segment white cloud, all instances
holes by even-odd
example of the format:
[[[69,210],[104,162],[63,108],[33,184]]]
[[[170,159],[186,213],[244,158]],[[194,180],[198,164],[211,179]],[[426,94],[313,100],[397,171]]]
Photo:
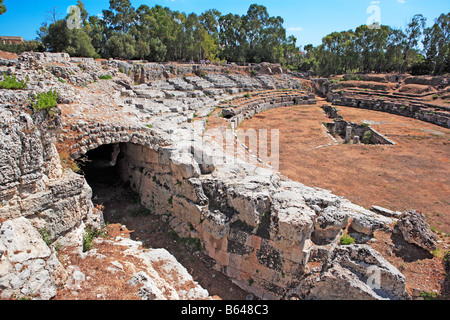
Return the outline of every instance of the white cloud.
[[[397,0],[399,3],[404,4],[406,3],[406,0]]]

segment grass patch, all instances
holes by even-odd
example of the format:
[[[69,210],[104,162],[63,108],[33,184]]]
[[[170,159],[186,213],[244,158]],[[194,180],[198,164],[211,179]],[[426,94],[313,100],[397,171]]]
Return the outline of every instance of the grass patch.
[[[111,80],[112,78],[112,76],[108,74],[100,76],[99,75],[99,79],[104,80]]]
[[[342,81],[361,81],[361,79],[358,75],[352,74],[347,74],[345,75],[344,75],[342,79],[344,80]]]
[[[96,235],[96,232],[90,229],[86,229],[84,234],[83,237],[83,252],[86,252],[93,248],[93,241]]]
[[[48,247],[52,242],[51,232],[46,228],[42,228],[44,229],[39,230],[39,232],[42,238],[47,245]]]
[[[343,235],[340,240],[340,244],[343,245],[350,245],[354,243],[355,241],[355,239],[346,233],[346,234]]]
[[[18,90],[22,90],[26,88],[28,84],[29,80],[29,76],[27,74],[26,80],[18,81],[17,80],[15,75],[8,76],[5,72],[4,74],[3,72],[4,80],[0,82],[0,89]]]
[[[202,249],[202,245],[200,239],[196,238],[192,238],[188,237],[184,238],[185,237],[179,237],[177,233],[173,230],[170,230],[169,233],[170,238],[176,241],[187,244],[195,251],[201,251]]]
[[[40,93],[39,93],[35,95],[31,98],[29,100],[33,108],[37,111],[46,111],[46,113],[50,116],[52,116],[56,113],[52,110],[57,106],[57,101],[59,97],[59,93],[54,89],[52,89],[46,92]]]
[[[440,295],[438,293],[432,292],[428,292],[422,291],[424,292],[420,292],[420,296],[426,300],[438,300]]]

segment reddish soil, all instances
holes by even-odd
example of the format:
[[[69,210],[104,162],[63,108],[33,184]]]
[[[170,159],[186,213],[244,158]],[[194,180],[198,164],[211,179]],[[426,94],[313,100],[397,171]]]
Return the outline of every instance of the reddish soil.
[[[417,120],[380,112],[346,107],[337,107],[345,120],[360,123],[364,120],[373,121],[372,127],[380,133],[396,143],[396,145],[353,145],[335,144],[321,122],[331,122],[318,105],[308,105],[274,109],[256,115],[242,124],[240,129],[280,129],[280,172],[290,178],[299,181],[309,186],[315,186],[331,190],[335,194],[346,197],[353,202],[368,208],[377,205],[394,210],[416,209],[425,213],[432,227],[450,234],[450,201],[448,197],[450,190],[449,162],[450,156],[450,130]]]
[[[0,50],[0,58],[5,59],[17,59],[18,57],[18,55],[14,53],[7,52]]]
[[[440,299],[450,300],[450,277],[446,275],[449,270],[445,270],[444,264],[442,262],[443,252],[433,255],[413,244],[407,243],[399,233],[390,234],[380,231],[376,231],[374,237],[378,240],[370,245],[380,253],[405,276],[406,280],[407,290],[412,296],[416,298],[425,292],[429,294],[438,294]]]

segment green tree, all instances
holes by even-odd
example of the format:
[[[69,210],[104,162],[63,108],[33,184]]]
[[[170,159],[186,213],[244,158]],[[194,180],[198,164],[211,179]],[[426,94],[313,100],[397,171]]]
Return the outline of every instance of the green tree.
[[[107,40],[105,47],[109,57],[116,58],[131,59],[135,58],[136,51],[135,48],[136,44],[135,40],[132,35],[126,33],[122,33],[117,31],[111,34]]]
[[[450,72],[450,13],[445,14],[441,14],[439,18],[436,19],[434,24],[432,27],[425,29],[423,43],[427,61],[430,67],[431,72],[436,75]]]
[[[426,20],[421,14],[416,14],[411,20],[406,29],[405,34],[403,46],[403,64],[401,70],[403,73],[412,65],[417,57],[417,48],[421,37],[425,28]]]
[[[123,33],[128,32],[134,24],[137,18],[137,14],[135,10],[131,5],[130,0],[110,0],[110,6],[109,10],[103,10],[103,16],[107,26],[110,30],[115,31],[119,31]]]
[[[244,30],[242,26],[243,22],[241,16],[237,15],[230,14],[219,17],[219,38],[222,49],[221,55],[225,59],[236,62],[246,62],[246,53],[248,45],[246,39]]]
[[[4,4],[4,0],[0,0],[0,15],[1,15],[5,13],[6,13],[7,9],[5,5]]]
[[[70,30],[67,26],[67,22],[65,19],[61,19],[49,26],[47,34],[43,37],[43,43],[48,50],[52,52],[64,52],[68,53],[72,56],[89,57],[96,57],[96,52],[92,44],[89,36],[81,29],[76,29]]]

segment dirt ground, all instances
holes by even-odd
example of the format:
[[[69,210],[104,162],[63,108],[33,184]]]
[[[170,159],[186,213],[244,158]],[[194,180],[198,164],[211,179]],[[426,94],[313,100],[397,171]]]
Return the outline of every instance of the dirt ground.
[[[18,55],[14,53],[7,52],[0,50],[0,58],[5,59],[17,59],[18,57]]]
[[[450,233],[450,130],[418,120],[380,112],[347,107],[337,107],[344,120],[359,123],[364,122],[369,124],[377,131],[396,143],[396,145],[347,145],[334,143],[322,123],[330,121],[319,106],[326,102],[318,100],[318,105],[298,106],[274,109],[256,115],[251,119],[243,122],[240,129],[280,129],[280,172],[291,179],[299,181],[309,186],[315,186],[331,190],[332,192],[366,208],[376,205],[398,211],[415,209],[424,213],[432,227],[441,232]]]

